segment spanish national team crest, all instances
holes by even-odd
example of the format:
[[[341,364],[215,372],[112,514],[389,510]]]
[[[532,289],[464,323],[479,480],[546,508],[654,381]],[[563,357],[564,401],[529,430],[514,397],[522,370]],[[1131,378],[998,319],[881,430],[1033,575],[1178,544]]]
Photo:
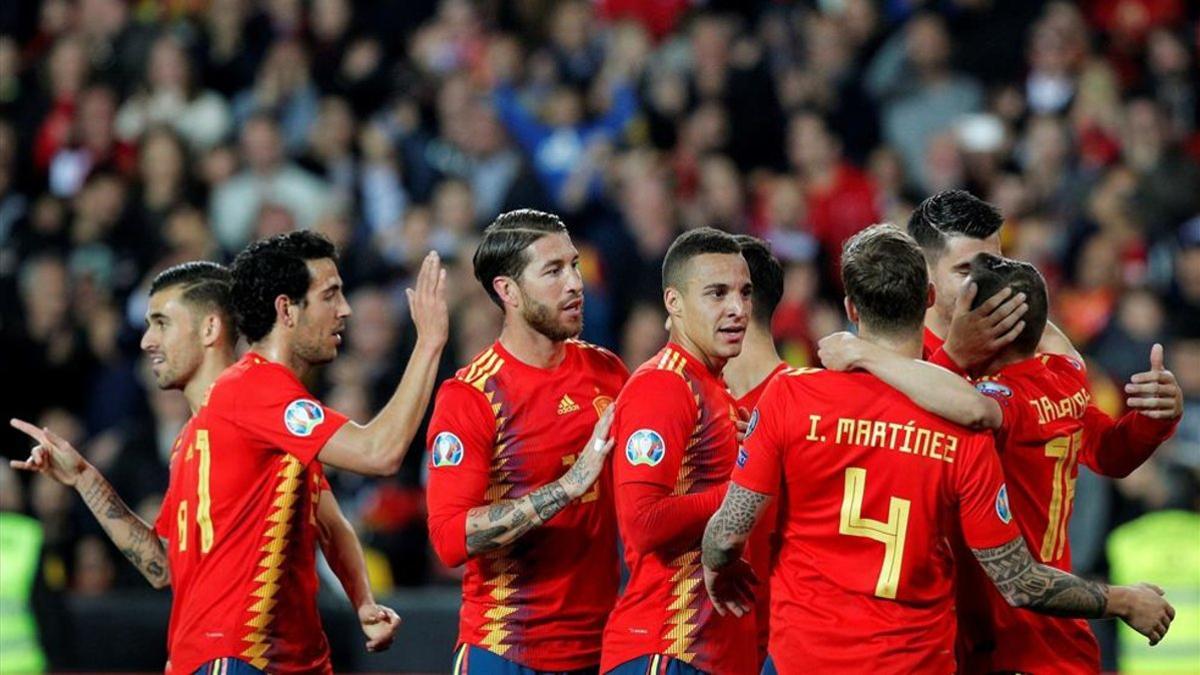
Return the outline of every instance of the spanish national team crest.
[[[743,440],[749,439],[749,438],[756,428],[759,421],[760,415],[758,408],[756,407],[751,414]]]
[[[296,436],[303,437],[309,437],[314,429],[324,421],[325,415],[322,407],[314,401],[307,399],[297,399],[287,406],[284,413],[284,419],[285,425],[289,432]]]
[[[1001,521],[1007,524],[1011,522],[1012,516],[1008,497],[1006,484],[1003,483],[997,494],[995,505],[996,512]]]
[[[981,394],[994,398],[998,398],[1002,397],[1007,399],[1012,397],[1012,390],[1007,386],[998,382],[990,380],[985,380],[977,383],[976,388]]]
[[[625,450],[626,457],[630,464],[635,466],[642,465],[655,466],[660,463],[665,455],[665,444],[659,433],[650,429],[639,429],[629,436]]]
[[[451,432],[445,431],[438,434],[435,438],[431,448],[431,460],[434,468],[460,465],[464,455],[464,448],[459,438]]]

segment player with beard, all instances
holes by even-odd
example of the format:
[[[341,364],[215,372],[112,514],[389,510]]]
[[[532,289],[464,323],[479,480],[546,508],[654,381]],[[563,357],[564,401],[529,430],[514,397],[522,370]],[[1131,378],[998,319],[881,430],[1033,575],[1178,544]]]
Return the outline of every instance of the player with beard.
[[[605,673],[742,674],[758,671],[754,620],[717,615],[703,592],[700,546],[704,524],[720,504],[738,451],[737,410],[721,374],[727,362],[741,352],[752,306],[750,273],[739,244],[732,236],[711,228],[700,228],[681,235],[669,248],[663,266],[663,297],[670,321],[670,342],[635,372],[617,400],[613,439],[624,451],[614,462],[617,516],[631,578],[605,629],[602,668]]]
[[[430,537],[440,559],[451,568],[465,564],[458,642],[453,659],[453,673],[527,675],[535,673],[595,673],[600,659],[601,631],[616,598],[619,570],[612,500],[605,459],[613,444],[607,435],[612,416],[609,408],[629,374],[620,360],[610,352],[575,339],[582,330],[583,287],[578,254],[562,221],[553,214],[526,209],[501,214],[486,230],[474,257],[474,274],[505,316],[499,339],[440,387],[428,433],[430,465],[427,493]]]
[[[182,390],[194,415],[204,404],[211,386],[222,371],[235,362],[234,349],[237,337],[230,309],[230,274],[223,266],[208,262],[189,262],[162,271],[151,284],[142,345],[158,388]],[[174,657],[176,645],[183,642],[182,609],[196,603],[182,598],[184,587],[198,588],[202,594],[209,586],[170,572],[169,553],[182,546],[177,537],[186,531],[173,526],[179,511],[168,508],[185,475],[194,473],[196,464],[212,457],[180,443],[191,431],[191,422],[181,431],[171,457],[171,479],[158,520],[152,527],[136,516],[101,475],[71,445],[48,429],[41,430],[17,419],[12,424],[39,442],[26,462],[12,462],[15,468],[39,471],[65,485],[74,487],[122,553],[141,571],[156,589],[174,584],[176,592],[168,640]],[[370,651],[387,648],[398,626],[398,618],[392,610],[374,603],[361,548],[350,524],[342,514],[327,483],[321,483],[321,494],[315,515],[321,547],[357,611]],[[229,673],[256,672],[250,665],[232,658],[217,658],[195,670]]]
[[[740,415],[755,410],[759,399],[773,377],[787,368],[787,363],[779,356],[771,331],[771,324],[774,312],[782,297],[784,285],[784,271],[765,241],[748,235],[735,235],[748,266],[753,287],[751,319],[747,327],[741,353],[726,363],[723,373]],[[756,597],[756,618],[760,665],[766,658],[769,633],[769,617],[770,597],[768,580],[772,557],[780,543],[776,521],[778,510],[774,502],[762,519],[761,532],[755,532],[748,543],[748,557],[761,581]]]

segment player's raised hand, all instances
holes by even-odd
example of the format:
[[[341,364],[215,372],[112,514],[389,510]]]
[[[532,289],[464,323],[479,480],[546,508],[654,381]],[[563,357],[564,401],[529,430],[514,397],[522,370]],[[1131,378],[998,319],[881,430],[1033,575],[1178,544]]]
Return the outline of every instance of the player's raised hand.
[[[366,647],[369,652],[383,651],[389,648],[399,627],[402,620],[396,612],[390,608],[382,605],[371,603],[359,607],[358,612],[359,621],[363,631],[367,638]]]
[[[427,340],[438,346],[444,345],[448,338],[449,319],[446,298],[446,270],[442,267],[439,255],[432,250],[424,259],[417,277],[415,288],[406,289],[411,315],[418,332],[418,338]]]
[[[1155,343],[1150,351],[1150,370],[1134,374],[1124,388],[1127,395],[1127,406],[1152,419],[1176,419],[1183,414],[1183,395],[1174,375],[1165,368],[1162,344]]]
[[[1110,612],[1119,616],[1132,628],[1149,639],[1149,643],[1152,647],[1162,640],[1175,616],[1175,610],[1165,598],[1163,590],[1158,586],[1147,583],[1139,583],[1134,585],[1111,588],[1109,594]]]
[[[856,368],[866,349],[870,348],[870,343],[847,331],[839,331],[822,338],[818,343],[818,358],[825,368],[837,371],[847,371]]]
[[[944,347],[945,352],[962,368],[971,370],[990,361],[999,351],[1014,341],[1025,327],[1022,317],[1029,309],[1024,293],[1013,294],[1012,288],[1003,288],[973,310],[971,305],[978,291],[978,285],[969,281],[961,288],[955,304],[954,313]]]
[[[10,461],[10,466],[17,469],[42,473],[62,484],[73,487],[89,465],[79,452],[74,449],[71,444],[47,428],[41,428],[19,419],[12,419],[9,424],[37,442],[31,452],[30,457],[23,461],[14,460]]]
[[[752,568],[744,559],[739,558],[718,569],[704,568],[704,579],[706,589],[717,613],[723,616],[729,613],[742,618],[755,604],[754,592],[758,580]]]
[[[614,444],[610,431],[614,413],[615,405],[610,404],[601,415],[596,424],[586,447],[580,452],[572,466],[561,479],[563,487],[572,499],[578,498],[589,490],[601,473],[608,455]]]

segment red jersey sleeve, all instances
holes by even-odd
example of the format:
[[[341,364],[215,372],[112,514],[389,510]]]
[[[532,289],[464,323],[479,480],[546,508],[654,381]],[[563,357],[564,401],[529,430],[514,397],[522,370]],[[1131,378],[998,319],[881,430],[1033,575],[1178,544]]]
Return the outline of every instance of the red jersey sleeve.
[[[784,400],[787,395],[785,378],[777,377],[769,383],[750,418],[743,446],[739,451],[732,475],[732,481],[742,487],[762,494],[777,495],[782,478],[784,463],[788,446],[783,420],[788,407]]]
[[[678,374],[667,370],[644,372],[629,382],[617,399],[613,430],[615,454],[614,469],[615,498],[619,525],[626,542],[639,553],[674,549],[697,542],[707,521],[719,506],[728,486],[685,495],[673,495],[679,472],[698,414],[697,403],[689,386]]]
[[[1012,513],[1000,463],[993,440],[989,434],[979,433],[967,438],[969,452],[960,453],[956,484],[959,506],[959,516],[964,538],[970,548],[975,549],[993,548],[1008,542],[1020,535],[1012,520]]]
[[[967,377],[966,371],[955,362],[945,351],[944,346],[941,346],[931,353],[926,360],[930,363],[943,367],[960,376]]]
[[[469,510],[487,504],[486,494],[496,431],[496,419],[484,397],[469,385],[457,380],[448,380],[441,388],[437,396],[427,436],[429,471],[427,494],[428,523],[431,542],[440,559],[450,568],[467,562],[466,537],[466,521]]]
[[[1027,406],[1019,404],[1015,397],[1012,389],[1004,381],[993,379],[982,379],[974,383],[978,392],[996,401],[1002,413],[1002,420],[1000,428],[995,431],[999,440],[998,447],[1003,446],[1005,437],[1015,428],[1019,428],[1023,421]]]
[[[155,534],[162,539],[170,539],[171,529],[176,513],[176,509],[173,505],[172,494],[169,486],[163,497],[158,514],[157,515],[153,527]]]
[[[330,437],[349,420],[344,415],[325,406],[317,400],[291,375],[280,366],[258,365],[248,370],[245,380],[239,388],[234,409],[223,411],[223,416],[233,420],[251,447],[262,449],[280,449],[295,457],[306,466],[312,462]]]
[[[1116,420],[1093,403],[1089,403],[1084,412],[1084,440],[1080,455],[1080,461],[1098,474],[1118,478],[1124,478],[1147,460],[1159,446],[1172,435],[1179,420],[1158,420],[1147,417],[1135,411],[1129,411]],[[1081,386],[1088,386],[1086,366],[1081,361],[1062,355],[1047,355],[1046,366],[1055,372],[1072,378]]]

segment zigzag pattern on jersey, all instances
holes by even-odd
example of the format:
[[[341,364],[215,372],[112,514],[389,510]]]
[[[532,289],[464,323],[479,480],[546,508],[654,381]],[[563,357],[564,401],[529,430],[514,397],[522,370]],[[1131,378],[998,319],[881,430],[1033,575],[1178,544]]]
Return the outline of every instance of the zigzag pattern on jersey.
[[[517,449],[512,442],[513,436],[510,432],[511,411],[498,390],[494,376],[505,362],[489,349],[469,368],[462,378],[484,394],[496,419],[496,434],[488,488],[484,495],[490,504],[509,498],[516,484],[513,480],[515,453]],[[490,587],[489,595],[495,604],[484,612],[485,623],[481,628],[480,644],[489,651],[504,657],[514,646],[514,616],[519,610],[517,577],[519,561],[507,555],[508,551],[500,550],[487,554],[483,561],[483,572],[490,575],[483,584]]]
[[[671,580],[672,587],[670,593],[673,599],[667,609],[671,613],[664,626],[663,639],[669,643],[663,653],[689,663],[697,656],[692,648],[701,624],[696,618],[700,607],[699,591],[703,590],[701,568],[699,563],[700,551],[693,550],[682,554],[668,563],[674,570]],[[693,450],[702,438],[704,408],[701,404],[699,388],[685,373],[688,356],[668,347],[664,351],[657,365],[657,369],[673,371],[683,377],[689,388],[696,404],[697,415],[693,430],[685,450],[672,494],[676,496],[689,493],[695,482],[693,474],[697,468],[694,462],[696,456]]]
[[[296,503],[305,483],[302,477],[304,467],[301,462],[290,455],[284,455],[278,477],[279,481],[275,489],[276,494],[263,536],[265,542],[260,550],[263,554],[258,564],[259,573],[253,581],[260,585],[251,593],[252,599],[247,611],[253,616],[244,624],[252,630],[242,639],[249,645],[240,655],[256,668],[265,670],[269,662],[265,655],[270,646],[268,638],[270,625],[274,618],[273,609],[278,602],[276,596],[280,588],[278,581],[282,575],[286,557],[285,551],[293,525]]]

